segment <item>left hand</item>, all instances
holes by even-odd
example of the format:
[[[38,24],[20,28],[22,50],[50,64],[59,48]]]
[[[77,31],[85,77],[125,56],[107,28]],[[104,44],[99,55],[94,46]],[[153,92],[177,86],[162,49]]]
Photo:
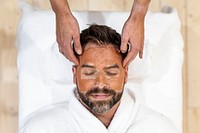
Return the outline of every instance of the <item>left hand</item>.
[[[144,18],[129,17],[129,18],[125,23],[122,30],[121,43],[121,48],[120,48],[123,53],[125,53],[128,49],[128,42],[129,44],[130,50],[127,55],[123,62],[123,66],[128,66],[132,60],[134,60],[138,53],[139,53],[139,57],[142,58],[143,54],[144,38]]]

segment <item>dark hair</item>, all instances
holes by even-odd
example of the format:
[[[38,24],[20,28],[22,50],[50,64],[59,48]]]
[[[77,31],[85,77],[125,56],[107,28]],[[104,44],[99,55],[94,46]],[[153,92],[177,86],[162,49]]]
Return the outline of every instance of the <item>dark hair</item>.
[[[84,53],[84,49],[87,44],[91,42],[97,45],[112,45],[119,50],[122,57],[122,61],[125,58],[128,52],[124,53],[123,54],[120,50],[121,40],[121,35],[118,33],[113,29],[105,25],[101,25],[93,24],[89,26],[90,27],[86,29],[81,32],[80,37],[80,42]],[[76,57],[80,56],[74,50],[74,52],[76,56]]]

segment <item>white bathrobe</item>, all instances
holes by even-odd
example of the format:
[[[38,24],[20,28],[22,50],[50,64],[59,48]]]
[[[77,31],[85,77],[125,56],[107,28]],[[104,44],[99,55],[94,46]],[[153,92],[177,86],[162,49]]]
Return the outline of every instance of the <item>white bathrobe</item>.
[[[66,102],[54,105],[47,109],[42,110],[35,115],[30,118],[24,126],[20,128],[20,133],[177,133],[176,129],[171,121],[162,115],[146,107],[140,106],[133,92],[129,89],[125,89],[119,107],[114,116],[108,128],[107,128],[92,114],[81,104],[75,96],[72,96],[69,102]]]

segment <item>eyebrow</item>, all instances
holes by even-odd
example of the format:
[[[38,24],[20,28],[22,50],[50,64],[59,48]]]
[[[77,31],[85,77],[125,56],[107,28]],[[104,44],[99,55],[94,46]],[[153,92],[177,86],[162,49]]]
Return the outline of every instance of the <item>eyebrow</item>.
[[[119,66],[116,64],[112,65],[109,66],[104,68],[105,69],[107,69],[118,68],[119,70]]]
[[[88,64],[84,64],[80,67],[82,68],[86,68],[84,67],[91,68],[96,68],[93,66]]]
[[[113,65],[108,66],[103,69],[107,69],[106,70],[108,69],[117,68],[119,69],[120,68],[117,64],[113,64]],[[86,68],[84,67],[91,68],[96,68],[92,65],[86,64],[84,64],[80,67],[82,68]]]

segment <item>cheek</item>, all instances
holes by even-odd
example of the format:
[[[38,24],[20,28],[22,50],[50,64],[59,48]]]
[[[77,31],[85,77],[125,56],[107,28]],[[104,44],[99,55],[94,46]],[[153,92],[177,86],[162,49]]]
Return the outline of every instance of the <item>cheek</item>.
[[[84,79],[81,78],[81,73],[79,69],[77,72],[76,83],[80,92],[84,92],[91,89],[93,86],[94,88],[94,81],[90,80]]]
[[[87,91],[94,87],[94,81],[90,80],[83,79],[79,79],[78,78],[77,83],[79,90],[80,91],[82,92]]]
[[[124,70],[123,72],[119,77],[119,78],[114,80],[110,82],[110,87],[113,89],[120,91],[123,89],[125,82],[125,78],[124,74],[125,76]]]
[[[124,80],[125,79],[121,78],[117,80],[113,80],[109,82],[110,89],[111,88],[115,90],[120,91],[123,89],[124,84]]]

